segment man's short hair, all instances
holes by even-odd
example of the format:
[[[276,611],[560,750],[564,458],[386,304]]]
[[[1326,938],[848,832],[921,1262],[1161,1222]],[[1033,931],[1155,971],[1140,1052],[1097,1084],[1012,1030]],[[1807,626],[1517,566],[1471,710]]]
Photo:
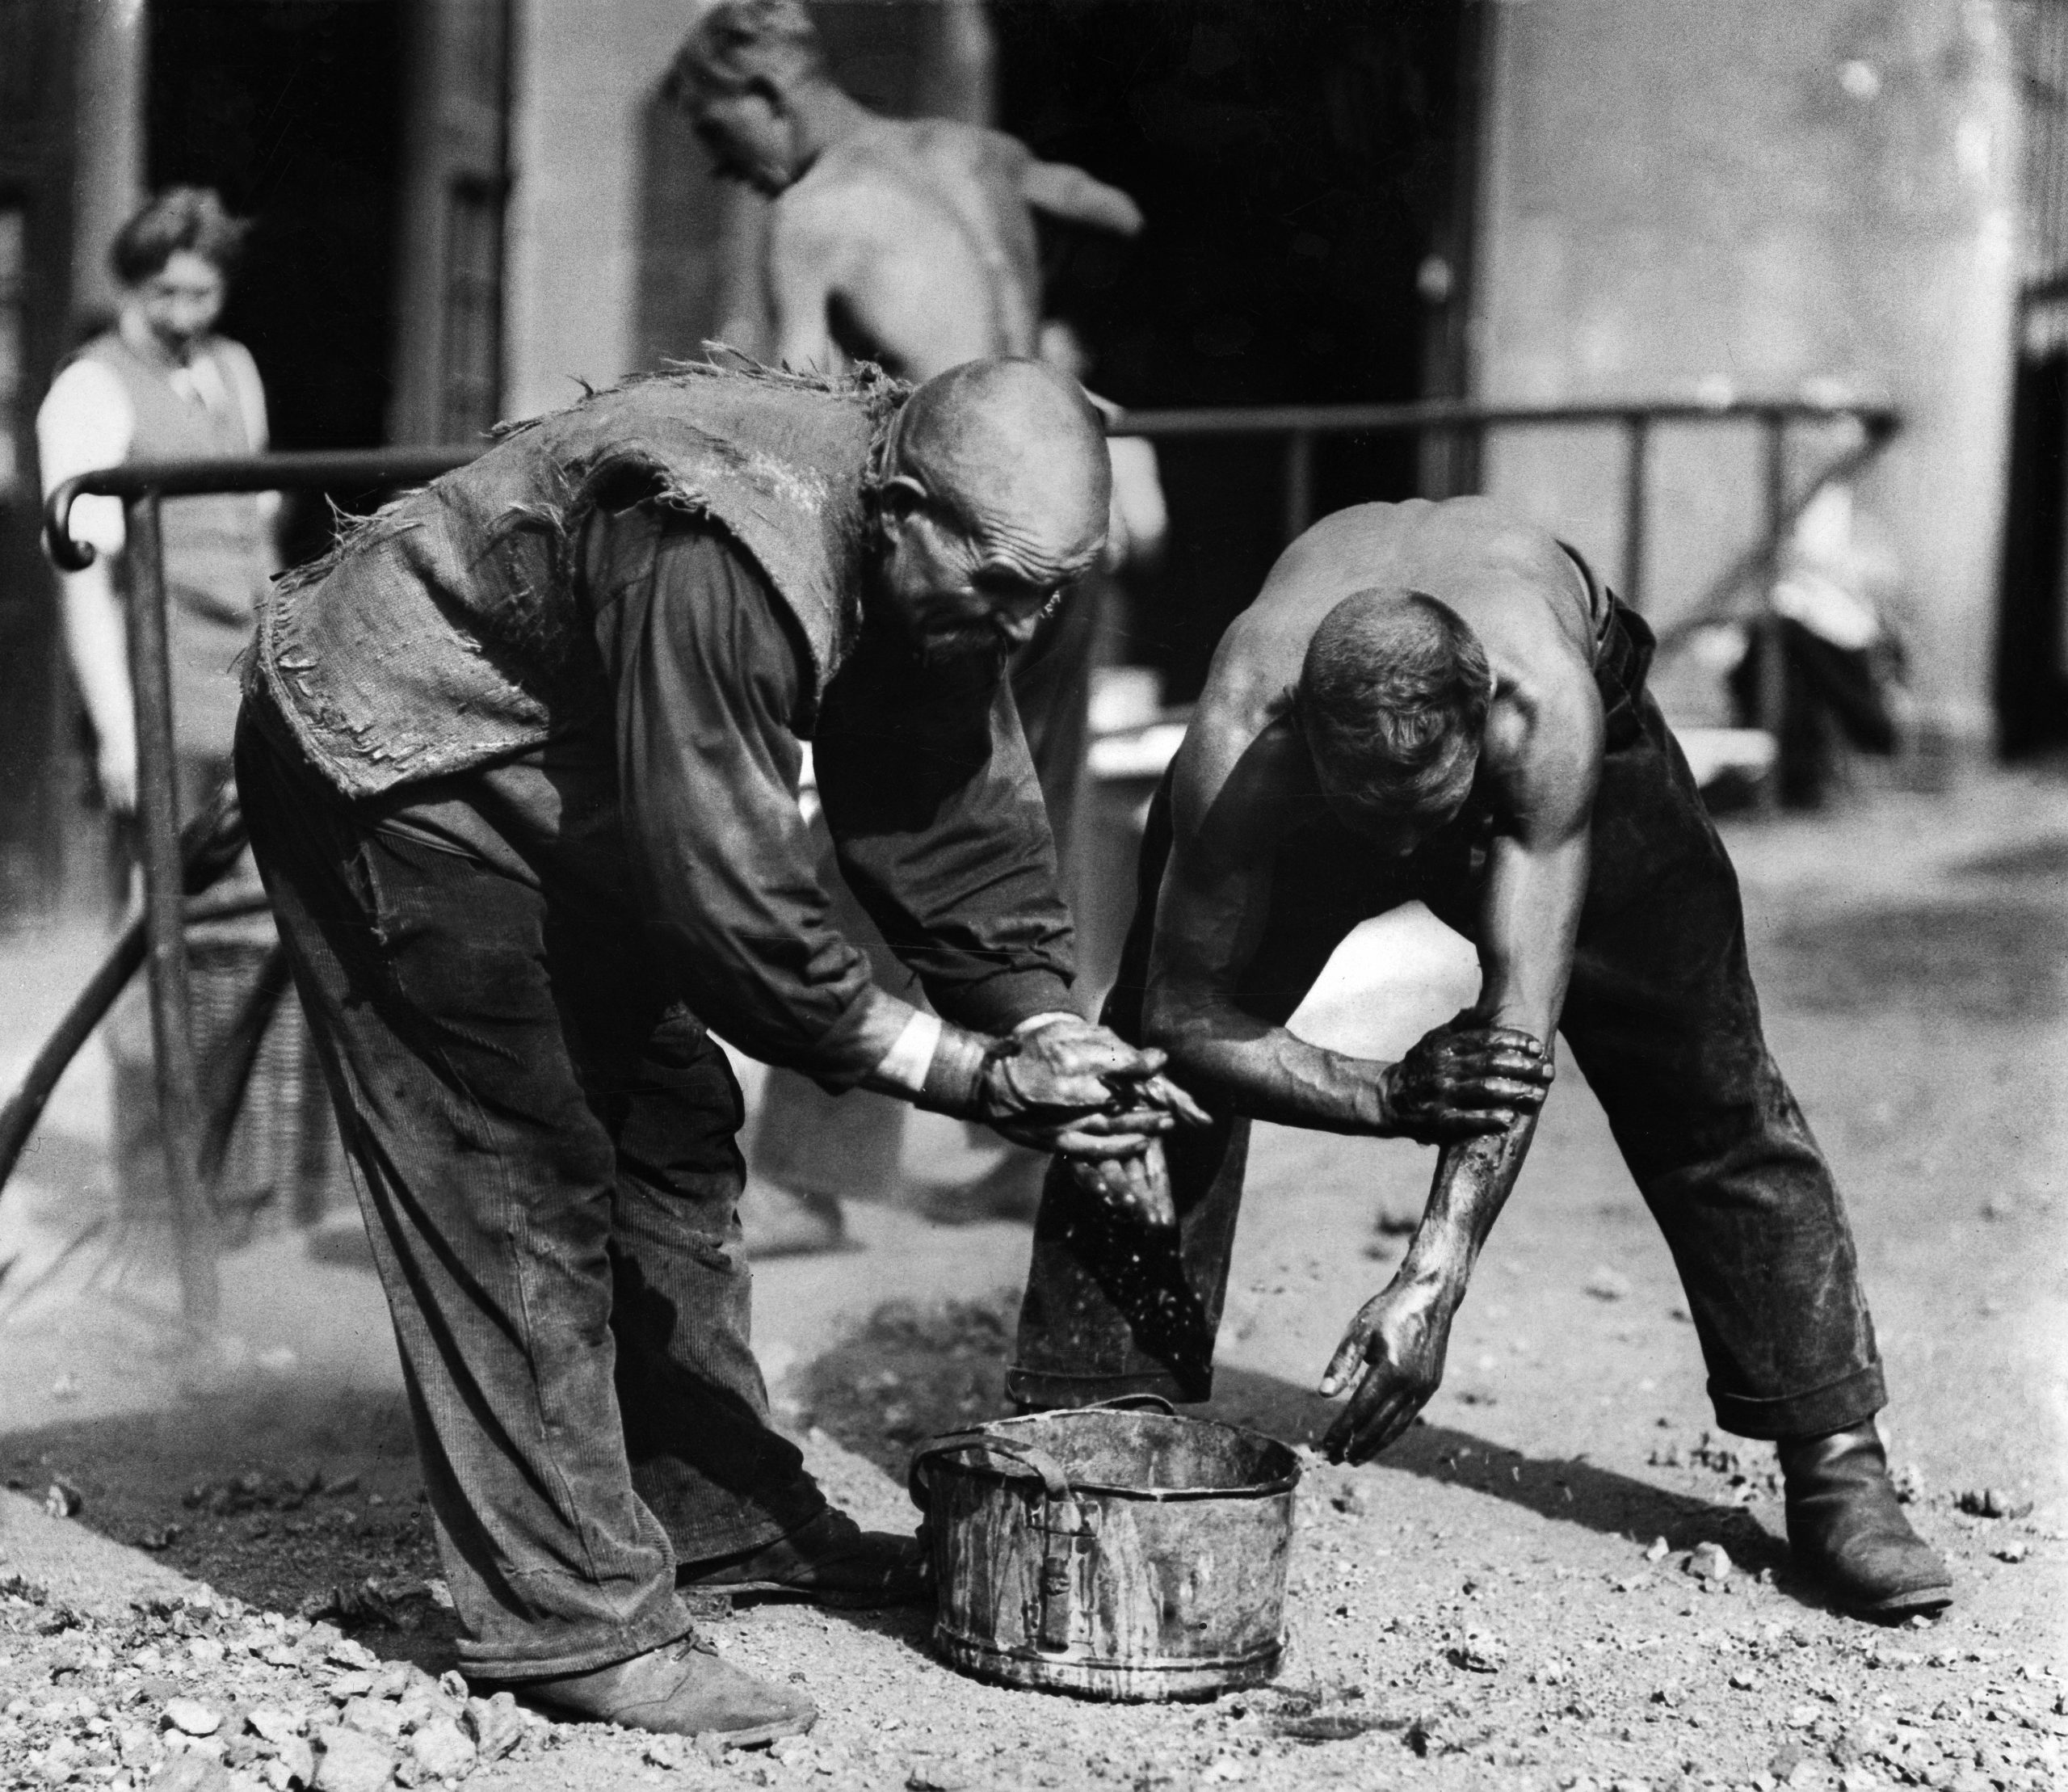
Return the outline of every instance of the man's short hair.
[[[737,95],[759,79],[781,88],[824,73],[824,54],[817,30],[801,0],[717,0],[698,21],[676,54],[666,84],[670,95],[678,101],[697,91]]]
[[[1406,814],[1454,808],[1467,793],[1492,694],[1492,674],[1483,646],[1472,629],[1448,607],[1425,592],[1373,590],[1355,593],[1336,605],[1317,627],[1305,658],[1297,695],[1299,721],[1325,787],[1351,801]]]
[[[230,215],[213,189],[178,186],[156,195],[116,233],[109,252],[110,266],[118,282],[125,288],[135,288],[161,272],[174,253],[190,250],[210,262],[226,278],[233,274],[250,224]]]

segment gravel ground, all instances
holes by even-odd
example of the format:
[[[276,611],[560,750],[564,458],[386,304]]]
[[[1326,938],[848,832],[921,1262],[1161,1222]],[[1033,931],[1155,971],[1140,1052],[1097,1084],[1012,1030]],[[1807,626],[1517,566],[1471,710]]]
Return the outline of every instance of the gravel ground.
[[[458,1685],[399,1391],[369,1279],[328,1242],[309,1264],[276,1242],[239,1260],[233,1292],[249,1342],[197,1381],[153,1352],[141,1319],[119,1302],[44,1305],[0,1328],[10,1373],[0,1396],[0,1780],[29,1785],[282,1786],[313,1767],[319,1792],[464,1778],[471,1789],[615,1786],[1568,1788],[2065,1786],[2068,1511],[2062,1184],[2068,1110],[2057,1083],[2068,1038],[2068,792],[2007,778],[1944,803],[1887,798],[1858,815],[1734,834],[1773,1041],[1846,1186],[1894,1396],[1884,1421],[1915,1520],[1953,1563],[1960,1602],[1937,1623],[1882,1629],[1832,1613],[1789,1571],[1769,1449],[1710,1432],[1699,1360],[1669,1262],[1579,1079],[1566,1075],[1453,1336],[1449,1381],[1419,1427],[1380,1463],[1353,1471],[1306,1458],[1283,1674],[1271,1689],[1200,1706],[1116,1707],[977,1685],[932,1661],[923,1613],[846,1615],[765,1603],[707,1623],[729,1659],[809,1689],[824,1714],[812,1736],[739,1756],[528,1723]],[[868,1522],[910,1526],[898,1470],[918,1439],[996,1411],[1023,1229],[938,1226],[873,1211],[855,1216],[866,1250],[765,1269],[757,1310],[781,1414],[837,1498]],[[1422,1153],[1263,1129],[1224,1329],[1217,1415],[1305,1445],[1330,1411],[1310,1390],[1343,1322],[1389,1273],[1428,1170]],[[1330,1042],[1377,1050],[1456,1007],[1460,949],[1410,916],[1318,991],[1303,1024]],[[41,1172],[59,1188],[62,1138]]]

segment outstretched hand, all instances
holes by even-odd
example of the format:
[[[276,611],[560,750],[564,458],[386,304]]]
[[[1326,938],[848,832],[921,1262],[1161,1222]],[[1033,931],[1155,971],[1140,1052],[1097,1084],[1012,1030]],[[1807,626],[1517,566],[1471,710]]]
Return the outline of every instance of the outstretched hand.
[[[1335,1396],[1362,1372],[1347,1405],[1323,1437],[1323,1449],[1332,1462],[1364,1462],[1393,1442],[1406,1430],[1443,1381],[1449,1331],[1460,1298],[1445,1281],[1406,1276],[1403,1272],[1359,1310],[1330,1360],[1319,1386],[1323,1396]]]
[[[1177,1226],[1177,1213],[1161,1141],[1152,1140],[1142,1153],[1126,1158],[1073,1161],[1070,1171],[1079,1187],[1133,1222],[1151,1230],[1169,1230]]]
[[[1057,1020],[1014,1037],[1007,1049],[987,1058],[979,1088],[979,1117],[1014,1142],[1080,1159],[1115,1160],[1142,1156],[1155,1139],[1178,1123],[1204,1124],[1209,1117],[1192,1097],[1161,1074],[1167,1055],[1158,1049],[1132,1047],[1106,1028],[1072,1018]]]
[[[1383,1133],[1435,1145],[1500,1133],[1540,1109],[1555,1072],[1541,1042],[1520,1029],[1490,1026],[1469,1010],[1423,1036],[1399,1061],[1380,1072]]]

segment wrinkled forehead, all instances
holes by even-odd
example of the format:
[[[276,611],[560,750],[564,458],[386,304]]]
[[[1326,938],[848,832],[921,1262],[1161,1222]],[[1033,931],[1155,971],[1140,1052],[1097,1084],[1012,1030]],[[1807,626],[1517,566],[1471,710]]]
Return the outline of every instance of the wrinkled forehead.
[[[1104,540],[1110,498],[1110,474],[1102,444],[1087,453],[1084,444],[1066,431],[1051,435],[1037,431],[1008,438],[990,431],[972,432],[947,442],[918,444],[897,456],[898,469],[919,479],[942,517],[967,538],[983,557],[1016,566],[1031,574],[1073,575],[1087,569]]]

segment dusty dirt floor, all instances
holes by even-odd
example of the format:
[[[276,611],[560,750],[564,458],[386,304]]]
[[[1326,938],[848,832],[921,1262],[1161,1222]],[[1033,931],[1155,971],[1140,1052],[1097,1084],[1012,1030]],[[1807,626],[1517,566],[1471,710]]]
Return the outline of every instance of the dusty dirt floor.
[[[1947,797],[1877,797],[1839,818],[1733,827],[1772,1040],[1847,1188],[1894,1397],[1883,1418],[1917,1523],[1952,1559],[1960,1602],[1939,1622],[1882,1629],[1835,1615],[1789,1568],[1767,1448],[1716,1433],[1672,1268],[1578,1074],[1565,1070],[1520,1188],[1482,1260],[1427,1421],[1380,1463],[1353,1471],[1306,1457],[1283,1672],[1274,1687],[1197,1706],[1115,1706],[977,1685],[931,1659],[926,1613],[843,1615],[771,1603],[708,1622],[727,1658],[810,1689],[823,1714],[812,1736],[742,1755],[540,1724],[448,1678],[451,1635],[385,1315],[354,1220],[258,1240],[225,1263],[226,1346],[201,1370],[163,1346],[163,1284],[107,1226],[103,1073],[82,1061],[0,1210],[0,1781],[289,1790],[312,1772],[323,1792],[465,1781],[484,1792],[581,1786],[1592,1788],[2068,1786],[2068,1487],[2063,1164],[2068,1163],[2068,783],[2004,776]],[[853,1212],[857,1250],[767,1265],[757,1277],[757,1333],[781,1412],[837,1496],[867,1523],[911,1525],[898,1470],[924,1436],[996,1411],[1027,1231],[1000,1222],[952,1227],[872,1207]],[[1326,1422],[1312,1386],[1344,1322],[1396,1262],[1431,1165],[1414,1148],[1265,1130],[1255,1151],[1213,1413],[1303,1444]],[[1469,956],[1424,916],[1366,930],[1302,1012],[1303,1029],[1354,1050],[1394,1050],[1470,993]],[[93,944],[82,932],[13,943],[0,1071],[19,1067]],[[952,1134],[921,1128],[910,1150],[920,1174],[952,1174]]]

